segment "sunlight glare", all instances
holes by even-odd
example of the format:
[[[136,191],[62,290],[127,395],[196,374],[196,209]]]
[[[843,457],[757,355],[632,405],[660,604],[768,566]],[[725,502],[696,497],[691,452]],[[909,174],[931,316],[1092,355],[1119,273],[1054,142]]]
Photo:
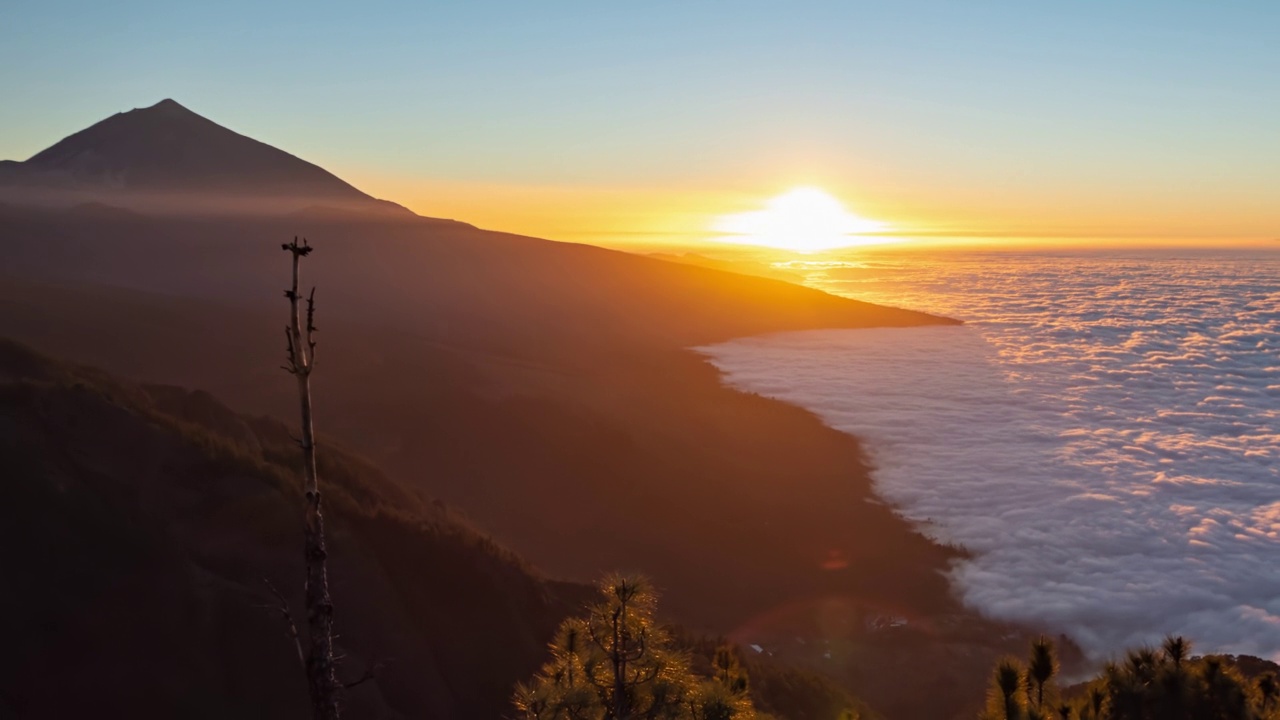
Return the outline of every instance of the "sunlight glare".
[[[860,217],[848,211],[841,202],[823,190],[815,187],[800,187],[769,200],[761,210],[724,216],[712,226],[715,231],[731,235],[720,239],[726,242],[759,245],[803,253],[884,242],[885,238],[865,236],[887,229],[884,223]]]

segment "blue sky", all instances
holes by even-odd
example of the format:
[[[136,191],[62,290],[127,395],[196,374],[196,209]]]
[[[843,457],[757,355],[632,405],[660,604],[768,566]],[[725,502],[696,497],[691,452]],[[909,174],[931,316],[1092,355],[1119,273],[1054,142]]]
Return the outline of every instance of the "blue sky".
[[[1115,211],[1107,202],[1139,203],[1144,218],[1164,204],[1192,204],[1225,225],[1266,233],[1280,179],[1280,2],[1005,2],[295,3],[7,2],[0,14],[0,158],[21,159],[104,116],[171,97],[214,120],[368,183],[534,187],[679,187],[749,192],[796,180],[822,182],[886,212],[957,214],[952,205],[1018,217],[1051,208],[1055,197],[1105,224]]]

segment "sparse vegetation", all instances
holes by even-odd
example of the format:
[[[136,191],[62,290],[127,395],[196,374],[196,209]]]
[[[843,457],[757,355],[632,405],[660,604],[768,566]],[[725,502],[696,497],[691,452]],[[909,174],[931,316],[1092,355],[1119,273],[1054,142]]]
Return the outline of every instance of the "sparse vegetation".
[[[691,671],[689,655],[676,647],[669,633],[655,621],[656,596],[647,579],[614,575],[600,581],[600,600],[589,608],[584,616],[565,620],[551,645],[551,658],[530,683],[518,685],[513,702],[526,720],[636,720],[657,718],[680,720],[763,720],[764,716],[757,714],[749,697],[747,676],[732,647],[721,647],[715,653],[710,676],[704,678]]]
[[[1280,688],[1274,672],[1267,670],[1250,679],[1237,666],[1236,659],[1222,656],[1190,657],[1191,644],[1182,637],[1168,637],[1159,649],[1141,648],[1128,651],[1122,660],[1108,663],[1099,675],[1080,685],[1060,690],[1052,682],[1057,666],[1052,643],[1042,638],[1033,643],[1027,666],[1012,658],[1003,659],[994,669],[984,720],[1271,720],[1280,716]]]

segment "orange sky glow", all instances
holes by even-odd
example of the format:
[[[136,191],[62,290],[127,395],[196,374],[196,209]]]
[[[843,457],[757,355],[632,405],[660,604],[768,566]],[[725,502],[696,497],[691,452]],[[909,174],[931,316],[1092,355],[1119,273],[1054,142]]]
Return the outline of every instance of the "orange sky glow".
[[[726,219],[760,212],[772,200],[798,188],[813,187],[827,194],[858,218],[872,223],[851,234],[847,246],[896,244],[917,247],[944,245],[999,245],[1003,246],[1096,245],[1132,246],[1157,245],[1280,245],[1269,228],[1280,227],[1280,210],[1265,198],[1247,193],[1206,192],[1196,198],[1158,188],[1126,194],[1077,188],[1045,197],[1043,189],[1013,189],[1002,195],[951,188],[854,187],[807,177],[777,183],[757,182],[751,188],[729,180],[722,189],[699,186],[641,186],[505,184],[347,173],[353,183],[379,197],[395,200],[423,215],[459,219],[484,228],[565,241],[629,248],[714,250],[734,241],[733,233],[724,232]]]
[[[231,0],[229,5],[174,5],[169,13],[129,1],[107,12],[90,2],[78,14],[51,3],[21,3],[20,21],[0,25],[0,75],[11,68],[0,114],[0,159],[25,160],[94,117],[172,97],[208,118],[324,167],[357,187],[428,216],[457,218],[488,229],[621,247],[710,245],[726,217],[755,212],[797,187],[818,188],[859,218],[884,224],[877,237],[894,237],[900,244],[975,243],[1275,244],[1280,235],[1280,100],[1277,2],[967,3],[928,0],[912,4],[861,2],[745,3],[729,12],[715,3],[560,5],[508,3],[499,24],[483,3],[409,3],[372,15],[360,4],[338,4],[319,14],[294,3],[263,5]],[[328,37],[351,52],[335,53]]]

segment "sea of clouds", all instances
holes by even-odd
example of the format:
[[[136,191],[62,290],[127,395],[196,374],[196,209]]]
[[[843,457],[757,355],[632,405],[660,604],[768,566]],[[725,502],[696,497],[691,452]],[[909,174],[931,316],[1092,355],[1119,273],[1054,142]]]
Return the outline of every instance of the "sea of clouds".
[[[955,587],[966,602],[992,616],[1067,632],[1096,658],[1176,632],[1194,639],[1201,649],[1280,657],[1280,253],[1200,255],[1021,254],[877,255],[878,259],[793,266],[815,286],[861,299],[945,314],[965,320],[966,326],[787,333],[701,348],[733,385],[809,408],[831,426],[863,438],[876,465],[877,491],[931,534],[975,550],[975,558],[954,569]]]

